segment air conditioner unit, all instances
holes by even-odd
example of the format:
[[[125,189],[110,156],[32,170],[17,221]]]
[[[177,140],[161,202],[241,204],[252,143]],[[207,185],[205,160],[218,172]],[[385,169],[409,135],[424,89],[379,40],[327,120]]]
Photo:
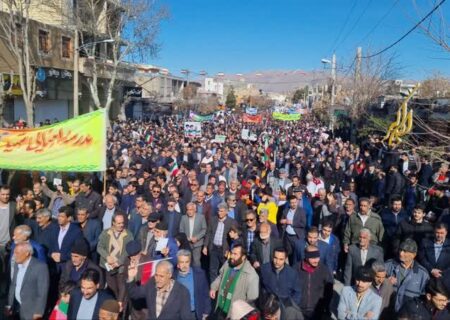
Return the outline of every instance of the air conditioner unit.
[[[395,82],[395,85],[400,86],[402,85],[402,80],[395,80],[394,84]]]

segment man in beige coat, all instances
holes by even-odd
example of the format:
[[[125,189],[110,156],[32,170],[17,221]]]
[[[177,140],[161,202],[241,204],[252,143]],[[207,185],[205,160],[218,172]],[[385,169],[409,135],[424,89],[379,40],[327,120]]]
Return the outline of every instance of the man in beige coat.
[[[247,259],[247,253],[242,243],[234,244],[229,260],[224,264],[220,270],[219,275],[211,284],[210,296],[212,299],[216,299],[216,306],[213,319],[224,319],[230,316],[231,308],[231,304],[237,300],[243,300],[250,304],[259,297],[259,277],[258,275]]]

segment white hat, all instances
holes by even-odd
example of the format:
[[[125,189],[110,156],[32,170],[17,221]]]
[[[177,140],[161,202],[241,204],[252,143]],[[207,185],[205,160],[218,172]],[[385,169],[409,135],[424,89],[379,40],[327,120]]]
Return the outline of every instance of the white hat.
[[[230,316],[230,320],[239,320],[249,313],[255,309],[243,300],[237,300],[233,302],[232,301]]]

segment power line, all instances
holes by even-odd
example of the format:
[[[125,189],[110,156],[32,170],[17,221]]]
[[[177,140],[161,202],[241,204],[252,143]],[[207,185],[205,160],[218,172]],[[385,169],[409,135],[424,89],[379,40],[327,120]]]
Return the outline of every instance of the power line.
[[[385,52],[390,49],[396,45],[404,39],[410,34],[418,27],[429,17],[443,4],[447,1],[445,0],[441,0],[432,10],[417,23],[407,32],[401,37],[390,45],[385,48],[382,50],[374,54],[367,56],[361,57],[364,58],[371,58],[379,55]]]
[[[368,33],[364,36],[360,42],[362,42],[374,32],[378,27],[387,17],[392,11],[398,3],[401,0],[396,0],[390,8],[380,19]]]
[[[335,39],[330,49],[334,52],[338,43],[339,38],[341,37],[342,33],[347,25],[347,24],[349,21],[350,17],[352,14],[356,6],[357,2],[357,0],[354,0],[354,1],[350,10],[347,16],[344,23],[340,29],[340,30],[337,37]]]
[[[348,37],[353,31],[359,23],[362,18],[365,14],[370,6],[372,2],[372,0],[369,0],[366,6],[361,13],[355,22],[345,36],[340,43],[341,44],[345,42],[345,41]],[[338,46],[336,47],[339,47],[339,43]]]

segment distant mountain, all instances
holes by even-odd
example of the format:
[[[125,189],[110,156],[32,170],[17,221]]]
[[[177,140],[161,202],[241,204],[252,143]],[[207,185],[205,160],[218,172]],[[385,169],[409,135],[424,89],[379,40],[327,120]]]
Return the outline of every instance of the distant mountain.
[[[266,92],[287,93],[292,92],[299,88],[302,88],[307,85],[312,86],[326,83],[330,76],[329,70],[317,70],[310,71],[298,70],[267,70],[265,71],[258,71],[247,73],[240,75],[225,75],[224,77],[225,83],[230,82],[231,84],[236,83],[242,83],[253,84],[256,89],[260,89]]]

